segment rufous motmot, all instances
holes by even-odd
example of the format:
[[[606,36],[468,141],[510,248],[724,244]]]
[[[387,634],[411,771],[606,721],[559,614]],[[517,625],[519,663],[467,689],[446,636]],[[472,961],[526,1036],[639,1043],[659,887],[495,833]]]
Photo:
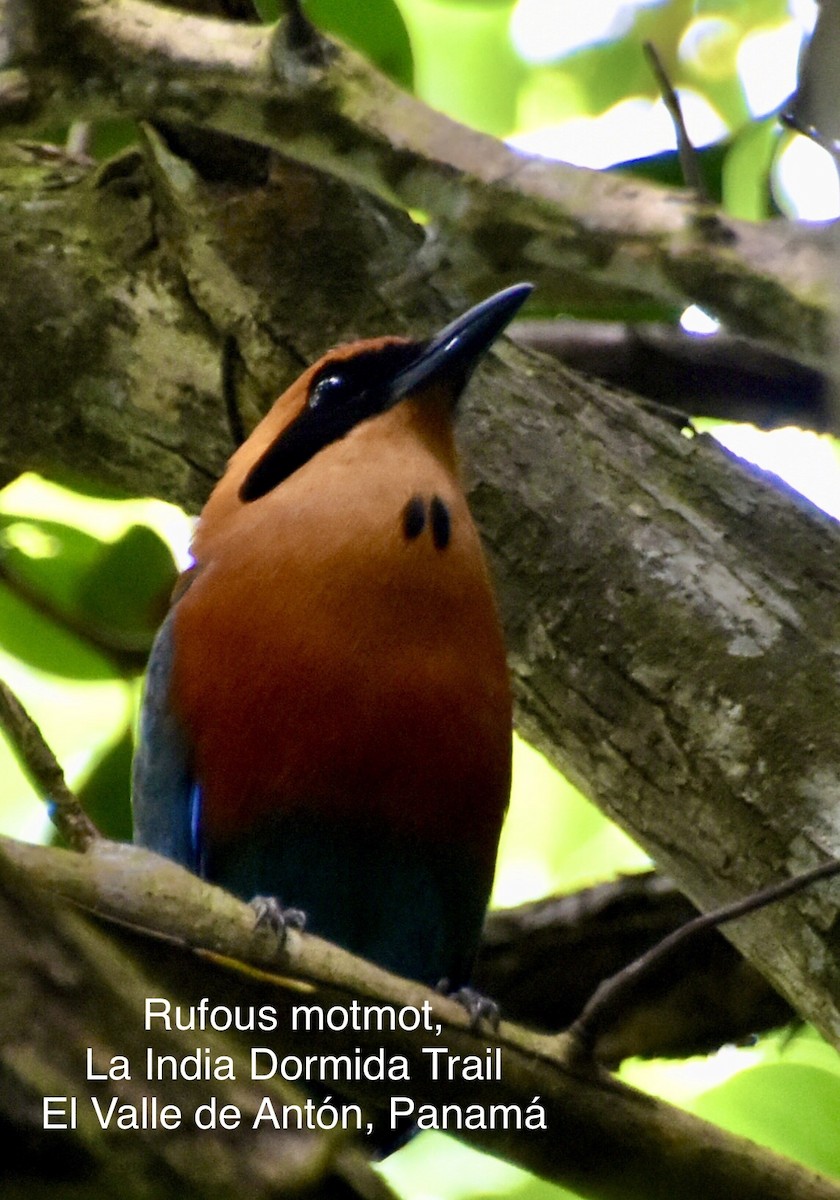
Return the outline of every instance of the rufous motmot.
[[[305,912],[308,929],[399,974],[433,985],[445,978],[453,990],[467,984],[489,894],[510,781],[512,722],[504,643],[485,560],[460,479],[452,426],[457,401],[475,365],[516,313],[531,289],[523,283],[490,297],[425,342],[385,336],[332,349],[290,386],[234,455],[198,521],[190,566],[150,656],[134,772],[135,840],[249,900],[260,895]]]

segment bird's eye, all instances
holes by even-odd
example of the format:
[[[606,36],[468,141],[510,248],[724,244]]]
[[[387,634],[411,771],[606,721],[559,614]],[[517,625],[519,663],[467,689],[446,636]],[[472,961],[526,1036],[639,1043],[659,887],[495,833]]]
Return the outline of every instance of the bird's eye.
[[[333,370],[319,378],[314,384],[308,398],[308,407],[312,410],[328,410],[342,405],[349,397],[352,390],[349,382],[345,375]]]

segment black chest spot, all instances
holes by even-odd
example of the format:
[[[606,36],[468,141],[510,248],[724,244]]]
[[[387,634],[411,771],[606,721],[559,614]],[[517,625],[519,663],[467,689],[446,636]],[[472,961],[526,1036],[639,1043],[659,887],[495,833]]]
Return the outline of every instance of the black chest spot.
[[[442,499],[435,495],[432,499],[430,505],[430,517],[433,541],[436,548],[441,551],[448,546],[451,535],[451,521],[449,509]]]
[[[402,526],[404,537],[409,541],[413,541],[423,533],[428,523],[435,548],[442,551],[448,546],[451,539],[451,516],[448,506],[439,496],[434,495],[428,505],[422,496],[415,494],[405,505],[402,511]]]
[[[426,514],[425,503],[422,497],[415,494],[405,505],[402,515],[402,520],[404,536],[408,540],[414,540],[422,533],[426,523]]]

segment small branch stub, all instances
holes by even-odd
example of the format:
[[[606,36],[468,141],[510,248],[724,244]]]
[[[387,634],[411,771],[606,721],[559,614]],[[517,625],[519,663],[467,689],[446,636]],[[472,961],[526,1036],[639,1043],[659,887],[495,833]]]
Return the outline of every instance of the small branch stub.
[[[10,743],[23,769],[36,788],[46,800],[51,819],[70,847],[78,851],[85,851],[100,834],[83,810],[77,798],[68,787],[61,767],[38,727],[12,690],[0,680],[0,723],[7,733]]]

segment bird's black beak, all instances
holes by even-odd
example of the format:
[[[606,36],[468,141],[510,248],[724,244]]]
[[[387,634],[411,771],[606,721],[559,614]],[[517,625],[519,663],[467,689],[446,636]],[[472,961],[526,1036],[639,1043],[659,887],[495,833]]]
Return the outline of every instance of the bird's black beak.
[[[389,389],[390,407],[409,394],[430,384],[444,376],[454,387],[455,401],[463,389],[476,365],[516,314],[533,289],[531,283],[519,283],[499,292],[478,304],[453,321],[423,345],[421,353],[392,377]]]
[[[501,291],[469,310],[426,342],[384,340],[385,344],[333,360],[329,358],[311,382],[306,404],[251,468],[238,492],[243,502],[251,502],[266,495],[327,446],[345,436],[355,426],[395,407],[402,399],[440,380],[451,394],[453,407],[478,361],[512,319],[533,288],[525,282]]]

